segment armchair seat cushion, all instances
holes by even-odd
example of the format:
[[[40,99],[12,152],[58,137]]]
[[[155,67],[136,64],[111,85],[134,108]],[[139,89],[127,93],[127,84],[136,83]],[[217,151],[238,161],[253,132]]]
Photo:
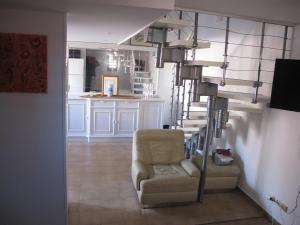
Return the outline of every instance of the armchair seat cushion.
[[[183,168],[179,165],[148,165],[147,168],[149,175],[149,179],[142,180],[140,185],[141,191],[145,194],[162,193],[185,192],[191,192],[196,191],[198,187],[199,177],[193,177],[189,176]]]

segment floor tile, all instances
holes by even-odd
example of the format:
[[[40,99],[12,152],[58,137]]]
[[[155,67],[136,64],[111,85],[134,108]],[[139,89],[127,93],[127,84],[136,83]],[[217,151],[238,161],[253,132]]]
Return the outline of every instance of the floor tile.
[[[70,225],[192,225],[252,217],[260,217],[262,213],[242,192],[236,191],[225,193],[206,194],[203,203],[194,203],[187,205],[159,208],[141,209],[138,201],[136,192],[133,186],[131,178],[131,143],[83,143],[77,142],[68,144],[68,154],[67,171],[68,175],[69,217]]]
[[[79,215],[79,225],[101,225],[101,217],[100,213],[96,212],[81,212]]]

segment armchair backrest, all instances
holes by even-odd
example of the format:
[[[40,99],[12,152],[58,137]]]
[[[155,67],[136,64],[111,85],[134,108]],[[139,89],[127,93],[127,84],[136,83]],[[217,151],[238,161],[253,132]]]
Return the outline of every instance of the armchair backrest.
[[[179,130],[171,130],[154,129],[150,130],[139,130],[135,132],[133,139],[133,143],[132,160],[138,160],[142,162],[147,165],[161,164],[177,164],[184,159],[184,135],[183,131]]]

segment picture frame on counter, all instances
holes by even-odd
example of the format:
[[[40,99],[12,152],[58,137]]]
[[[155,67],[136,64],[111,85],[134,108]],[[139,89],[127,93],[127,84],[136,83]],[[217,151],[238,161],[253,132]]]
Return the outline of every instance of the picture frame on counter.
[[[108,95],[108,86],[111,85],[113,86],[113,95],[119,95],[119,76],[109,75],[102,75],[102,91],[103,95]]]

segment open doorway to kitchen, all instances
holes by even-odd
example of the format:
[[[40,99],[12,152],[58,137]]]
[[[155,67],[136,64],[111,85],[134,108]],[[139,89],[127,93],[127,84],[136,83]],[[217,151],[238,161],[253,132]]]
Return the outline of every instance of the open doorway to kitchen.
[[[69,46],[68,69],[68,95],[66,108],[67,114],[67,169],[68,191],[68,204],[69,224],[141,224],[146,223],[146,217],[140,209],[131,179],[131,161],[132,139],[133,133],[138,129],[157,129],[162,128],[164,101],[157,96],[156,87],[158,80],[158,70],[154,67],[155,57],[152,46],[136,46],[127,44],[120,49],[115,44],[109,48],[102,44],[86,44]],[[104,77],[115,79],[118,83],[112,83],[114,89],[118,89],[112,96],[108,96],[107,87],[104,83]]]

